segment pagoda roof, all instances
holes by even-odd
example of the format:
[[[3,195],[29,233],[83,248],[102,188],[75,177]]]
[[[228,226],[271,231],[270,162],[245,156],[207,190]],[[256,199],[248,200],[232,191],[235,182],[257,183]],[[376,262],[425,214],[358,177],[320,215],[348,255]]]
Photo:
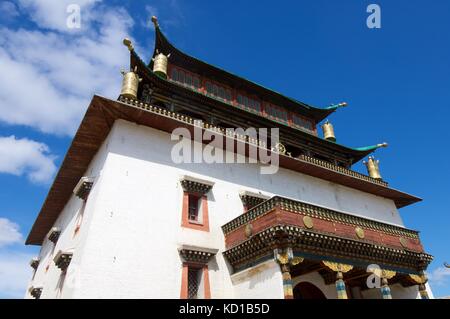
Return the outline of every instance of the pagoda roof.
[[[183,52],[173,45],[170,42],[163,33],[157,21],[154,21],[155,25],[155,43],[153,57],[159,52],[166,55],[170,54],[170,62],[179,66],[184,67],[193,72],[199,74],[204,74],[212,76],[217,80],[235,87],[246,90],[250,93],[253,93],[270,102],[276,105],[284,107],[292,111],[296,111],[307,116],[317,124],[326,118],[342,105],[338,104],[330,105],[329,107],[321,108],[315,107],[285,95],[225,70],[194,57]],[[148,65],[151,69],[153,66],[153,61],[151,58]]]
[[[26,240],[26,244],[40,245],[64,208],[73,193],[74,188],[86,172],[92,160],[111,130],[113,124],[117,119],[122,119],[170,133],[177,127],[185,127],[193,132],[194,126],[193,120],[142,102],[134,100],[115,101],[98,96],[94,96],[68,150],[36,220]],[[422,199],[416,197],[388,187],[386,183],[372,179],[367,176],[329,164],[316,162],[306,158],[301,159],[280,155],[280,166],[295,171],[368,193],[387,198],[392,200],[398,208],[412,204]]]
[[[152,82],[178,93],[187,95],[192,98],[197,98],[203,103],[213,103],[216,105],[221,105],[225,108],[230,108],[229,104],[223,101],[201,93],[195,90],[164,78],[155,74],[152,70],[151,64],[146,64],[139,56],[134,49],[130,50],[131,66],[131,70],[137,65],[139,71],[142,71]],[[387,143],[374,144],[369,146],[352,148],[332,141],[327,140],[299,129],[294,128],[284,123],[275,121],[264,117],[258,117],[263,121],[273,122],[283,126],[301,135],[311,143],[323,145],[326,148],[346,155],[353,160],[353,164],[358,162],[378,149],[378,148],[387,146]],[[253,116],[255,113],[241,108],[233,107],[233,112],[240,113],[251,113]]]

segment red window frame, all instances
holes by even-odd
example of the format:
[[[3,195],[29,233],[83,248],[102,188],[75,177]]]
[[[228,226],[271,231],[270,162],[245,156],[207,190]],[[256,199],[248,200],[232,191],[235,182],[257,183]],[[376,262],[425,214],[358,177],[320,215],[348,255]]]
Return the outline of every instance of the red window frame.
[[[182,275],[181,284],[180,299],[188,299],[188,292],[189,288],[188,284],[189,276],[189,269],[193,268],[198,269],[202,272],[204,293],[204,299],[211,299],[210,283],[209,278],[209,274],[208,265],[188,262],[184,262],[182,265]]]
[[[209,232],[209,224],[208,207],[208,203],[207,196],[202,194],[183,192],[182,215],[181,227],[188,228],[202,231]],[[189,211],[190,207],[189,202],[190,198],[195,198],[193,197],[200,199],[198,200],[202,202],[198,209],[201,209],[202,217],[202,221],[196,220],[198,221],[191,220],[189,217]],[[199,210],[198,214],[201,212]]]

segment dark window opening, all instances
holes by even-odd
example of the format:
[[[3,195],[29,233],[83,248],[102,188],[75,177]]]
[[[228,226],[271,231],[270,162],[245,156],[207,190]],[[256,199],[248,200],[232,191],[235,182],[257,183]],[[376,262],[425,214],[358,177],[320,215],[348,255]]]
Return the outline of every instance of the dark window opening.
[[[190,221],[199,222],[199,206],[200,198],[199,196],[190,194],[188,198],[188,220]]]
[[[200,280],[201,270],[202,269],[189,267],[188,272],[188,299],[198,299],[199,297],[199,292]]]

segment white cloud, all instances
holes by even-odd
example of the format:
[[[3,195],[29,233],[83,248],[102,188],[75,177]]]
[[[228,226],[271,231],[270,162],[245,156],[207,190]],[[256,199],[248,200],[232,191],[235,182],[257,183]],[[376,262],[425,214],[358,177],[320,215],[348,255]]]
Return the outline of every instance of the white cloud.
[[[81,10],[81,16],[82,22],[89,22],[90,13],[96,3],[102,0],[23,0],[18,0],[20,7],[29,14],[32,20],[40,27],[66,32],[73,32],[77,30],[67,28],[67,24],[66,24],[68,15],[67,10],[68,6],[74,4],[79,6]]]
[[[49,153],[49,149],[47,145],[24,138],[22,139],[18,139],[14,136],[7,137],[0,137],[0,173],[7,173],[19,176],[26,175],[30,181],[37,183],[45,183],[51,180],[56,170],[54,162],[55,157]]]
[[[5,218],[0,218],[0,248],[3,247],[13,244],[17,243],[22,242],[22,235],[19,230],[19,226],[15,223],[11,222],[9,219]]]
[[[2,1],[4,2],[0,3],[0,11],[2,14],[3,18],[14,18],[18,16],[19,14],[19,13],[15,4],[9,1]]]
[[[435,286],[441,286],[445,285],[449,283],[450,275],[450,269],[445,267],[439,267],[428,273],[428,278],[432,287]]]
[[[0,61],[2,61],[2,70],[0,78],[0,120],[9,124],[30,126],[44,132],[62,135],[73,135],[93,94],[100,94],[114,99],[119,95],[121,82],[120,68],[128,67],[129,59],[128,52],[122,44],[122,39],[129,35],[133,22],[126,10],[116,7],[106,7],[97,0],[70,1],[20,0],[21,10],[26,9],[40,29],[22,29],[0,28]],[[82,27],[76,32],[68,32],[65,23],[67,16],[65,6],[69,3],[79,3],[82,7]]]
[[[33,255],[15,252],[0,252],[0,298],[24,298],[27,284],[31,277],[31,272],[29,266],[29,262]]]

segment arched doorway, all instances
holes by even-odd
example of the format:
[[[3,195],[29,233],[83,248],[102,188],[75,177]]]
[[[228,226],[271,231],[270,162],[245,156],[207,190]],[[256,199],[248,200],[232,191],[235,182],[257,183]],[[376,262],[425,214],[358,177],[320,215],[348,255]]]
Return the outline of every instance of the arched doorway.
[[[326,297],[321,290],[311,283],[307,282],[301,282],[295,286],[293,290],[294,299],[327,299]]]

